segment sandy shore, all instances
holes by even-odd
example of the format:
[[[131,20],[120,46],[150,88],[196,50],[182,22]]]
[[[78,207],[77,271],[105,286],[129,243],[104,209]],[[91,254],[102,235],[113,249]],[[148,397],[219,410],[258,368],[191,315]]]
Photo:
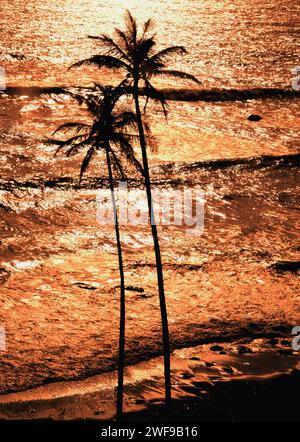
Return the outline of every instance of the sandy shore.
[[[293,397],[300,374],[300,365],[299,354],[292,351],[290,341],[282,338],[239,340],[231,343],[209,344],[176,350],[172,354],[172,373],[174,408],[174,419],[197,421],[222,420],[247,420],[246,411],[253,407],[252,412],[247,417],[251,420],[262,420],[280,417],[286,421],[293,407],[288,403],[279,401],[285,397]],[[0,419],[23,419],[38,420],[42,419],[61,420],[87,419],[98,420],[114,419],[115,397],[116,371],[91,377],[81,381],[59,382],[17,393],[0,395]],[[128,367],[126,371],[125,402],[126,420],[130,422],[141,421],[170,419],[170,416],[164,416],[161,409],[163,401],[163,362],[161,356]],[[272,404],[270,408],[264,408],[263,404]],[[275,394],[278,402],[272,403]]]

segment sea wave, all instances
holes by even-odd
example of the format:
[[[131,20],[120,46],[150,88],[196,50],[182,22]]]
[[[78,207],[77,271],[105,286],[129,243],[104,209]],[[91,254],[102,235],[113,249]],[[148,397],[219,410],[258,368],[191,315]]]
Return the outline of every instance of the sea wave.
[[[153,182],[156,186],[168,184],[177,184],[172,175],[183,174],[183,178],[187,173],[198,170],[215,171],[227,169],[237,168],[248,171],[253,171],[263,169],[275,169],[294,168],[298,169],[300,166],[300,153],[295,154],[272,156],[262,156],[246,158],[224,159],[206,161],[189,163],[169,163],[153,167],[152,170],[155,175],[168,175],[169,178],[161,179],[154,179]],[[45,180],[41,178],[33,178],[29,180],[15,180],[0,181],[0,190],[7,191],[13,191],[19,189],[41,189],[48,188],[64,190],[73,189],[95,189],[108,187],[108,180],[105,178],[90,177],[83,179],[80,184],[78,180],[71,177],[55,177]],[[143,182],[141,178],[134,179],[126,179],[131,186],[140,186]],[[179,181],[178,184],[182,184],[182,180]]]
[[[235,89],[200,89],[182,88],[178,89],[170,88],[164,88],[159,91],[164,95],[165,99],[172,101],[186,101],[190,102],[195,101],[214,102],[241,101],[263,99],[295,99],[300,98],[300,92],[289,88],[285,89],[277,88],[257,88]],[[44,87],[34,86],[30,87],[22,86],[8,86],[3,93],[10,96],[21,96],[38,97],[45,94],[53,94],[57,95],[65,93],[65,87],[63,86]],[[141,87],[141,95],[145,95],[145,89]],[[74,86],[68,89],[83,89],[76,86]]]

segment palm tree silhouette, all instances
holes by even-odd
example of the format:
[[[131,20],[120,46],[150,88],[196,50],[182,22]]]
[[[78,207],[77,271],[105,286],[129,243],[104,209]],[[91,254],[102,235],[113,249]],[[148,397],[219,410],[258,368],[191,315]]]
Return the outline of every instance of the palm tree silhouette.
[[[94,65],[100,68],[104,67],[114,70],[124,70],[127,74],[127,78],[131,86],[131,90],[134,100],[142,155],[145,185],[146,189],[150,222],[154,245],[160,306],[162,327],[164,358],[165,392],[165,400],[167,408],[171,409],[171,381],[169,328],[164,286],[163,270],[159,240],[153,205],[145,131],[145,125],[143,121],[140,103],[140,83],[143,82],[146,98],[145,111],[149,98],[161,103],[165,116],[167,116],[167,103],[162,93],[157,90],[151,83],[152,76],[170,77],[187,80],[200,84],[196,77],[190,74],[176,70],[167,69],[167,63],[173,56],[186,54],[187,50],[182,46],[174,46],[166,48],[156,53],[154,49],[156,44],[156,34],[152,34],[153,22],[150,18],[145,22],[141,34],[139,34],[136,20],[127,9],[125,16],[126,30],[115,29],[115,39],[106,35],[88,37],[98,40],[106,51],[102,54],[99,54],[73,64],[71,68],[86,65]]]
[[[93,120],[92,124],[86,124],[75,122],[67,123],[60,126],[54,133],[74,133],[71,137],[63,140],[53,139],[48,142],[58,146],[56,153],[63,151],[69,157],[87,149],[86,154],[82,162],[80,173],[80,181],[97,151],[104,150],[106,158],[113,211],[117,246],[120,281],[120,319],[119,342],[118,384],[117,397],[117,420],[121,419],[123,410],[124,375],[125,357],[125,284],[122,249],[115,193],[114,188],[113,167],[122,178],[126,177],[121,157],[123,156],[141,172],[143,168],[135,156],[132,143],[138,136],[131,133],[130,129],[138,127],[135,113],[127,110],[119,111],[115,108],[119,98],[124,94],[125,80],[115,88],[108,88],[96,83],[94,88],[85,88],[85,96],[81,93],[73,93],[67,90],[65,92],[70,95],[81,104],[85,104]]]

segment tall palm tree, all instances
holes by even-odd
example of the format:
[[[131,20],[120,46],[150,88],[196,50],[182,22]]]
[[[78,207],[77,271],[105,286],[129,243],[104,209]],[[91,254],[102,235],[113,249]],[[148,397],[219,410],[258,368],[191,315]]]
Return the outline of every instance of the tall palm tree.
[[[106,88],[100,84],[95,84],[95,88],[85,89],[85,95],[65,91],[81,104],[85,104],[92,118],[92,124],[86,124],[74,122],[63,124],[53,133],[68,133],[72,132],[72,136],[63,140],[53,139],[48,141],[58,146],[56,153],[62,151],[69,157],[77,154],[83,150],[87,150],[81,166],[80,175],[80,181],[96,153],[101,150],[105,152],[114,218],[115,231],[117,246],[120,281],[120,319],[119,342],[118,386],[117,397],[117,420],[121,419],[123,411],[124,372],[125,358],[125,287],[123,259],[118,217],[114,187],[113,166],[121,177],[126,176],[122,163],[122,156],[126,157],[138,170],[142,172],[142,166],[136,158],[133,149],[132,142],[137,136],[131,133],[131,129],[137,127],[137,121],[134,113],[127,110],[119,111],[115,108],[119,99],[124,93],[123,89],[127,81],[123,81],[115,88]]]
[[[141,81],[145,89],[146,99],[145,110],[149,97],[161,103],[166,117],[167,113],[167,104],[163,95],[150,83],[153,76],[169,77],[179,79],[190,80],[200,85],[196,77],[191,74],[167,68],[167,63],[173,56],[186,54],[187,50],[182,46],[174,46],[168,47],[155,53],[156,39],[156,34],[152,34],[153,22],[150,18],[144,24],[142,32],[139,34],[136,20],[127,9],[125,16],[125,30],[115,29],[115,39],[105,35],[88,37],[97,40],[102,44],[104,52],[73,64],[70,68],[85,65],[94,65],[100,68],[104,67],[113,70],[124,70],[127,75],[127,79],[131,81],[131,92],[134,98],[143,164],[144,178],[147,196],[149,215],[154,245],[160,306],[162,327],[164,358],[165,392],[165,400],[167,408],[171,408],[171,380],[170,357],[170,346],[168,320],[164,286],[163,269],[159,240],[153,205],[147,150],[147,145],[145,133],[145,125],[143,121],[140,103],[140,87]]]

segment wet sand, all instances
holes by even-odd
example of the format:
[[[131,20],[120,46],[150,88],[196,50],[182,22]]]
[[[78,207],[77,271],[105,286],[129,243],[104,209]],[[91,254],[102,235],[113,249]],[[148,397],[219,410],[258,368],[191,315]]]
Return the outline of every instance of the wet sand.
[[[176,350],[172,354],[173,412],[171,416],[165,414],[163,407],[163,362],[161,356],[127,367],[125,377],[125,422],[163,421],[192,422],[256,420],[293,420],[296,414],[293,399],[298,389],[297,384],[300,378],[300,365],[299,354],[291,350],[291,339],[276,338],[251,340],[246,338],[230,343],[214,343]],[[23,392],[0,395],[0,419],[35,420],[43,419],[72,421],[77,419],[100,420],[114,419],[116,372],[91,377],[82,381],[58,382],[27,390]]]

